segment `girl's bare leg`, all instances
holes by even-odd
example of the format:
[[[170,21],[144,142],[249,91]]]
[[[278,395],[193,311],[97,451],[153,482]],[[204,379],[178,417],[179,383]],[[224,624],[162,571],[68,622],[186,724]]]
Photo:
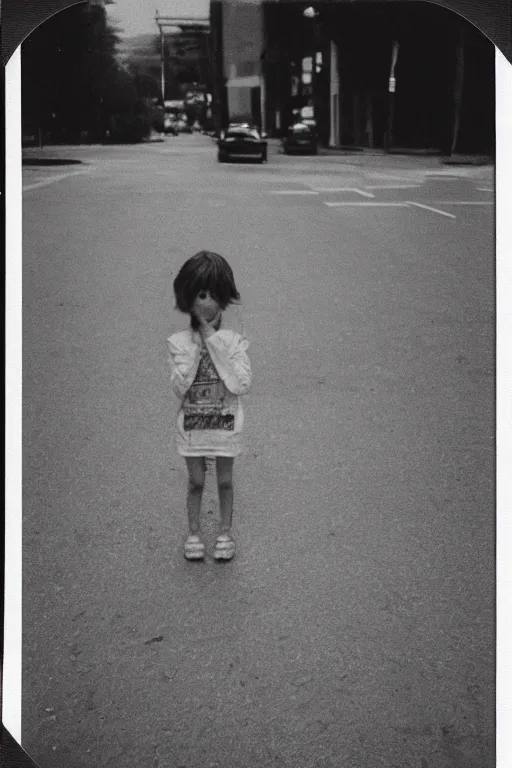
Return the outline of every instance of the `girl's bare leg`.
[[[187,499],[187,507],[189,530],[191,534],[197,534],[200,530],[200,511],[203,492],[205,481],[205,462],[203,457],[186,457],[186,461],[189,477]]]
[[[234,458],[230,457],[224,457],[218,456],[216,459],[217,483],[218,487],[221,522],[221,533],[230,532],[232,523],[233,503],[233,483],[232,479]]]

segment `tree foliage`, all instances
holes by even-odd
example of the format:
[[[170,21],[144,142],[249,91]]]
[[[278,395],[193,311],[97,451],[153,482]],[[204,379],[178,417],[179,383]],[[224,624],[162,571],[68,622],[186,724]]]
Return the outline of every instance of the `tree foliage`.
[[[164,63],[166,74],[166,99],[180,98],[191,86],[199,86],[211,90],[211,76],[207,45],[204,36],[200,33],[188,32],[184,31],[173,35],[169,34],[165,36],[164,53]],[[161,42],[160,37],[155,36],[153,43],[153,52],[160,52]]]
[[[35,30],[22,45],[22,104],[24,133],[35,135],[46,141],[58,142],[103,141],[108,138],[124,140],[139,140],[148,130],[147,109],[134,75],[121,66],[117,60],[116,49],[119,39],[117,30],[108,23],[104,4],[89,2],[72,6],[56,14]]]

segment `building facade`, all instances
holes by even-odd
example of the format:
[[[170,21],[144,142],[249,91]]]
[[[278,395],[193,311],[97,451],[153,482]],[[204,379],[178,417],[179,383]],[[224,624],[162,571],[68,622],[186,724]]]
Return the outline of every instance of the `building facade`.
[[[232,121],[250,120],[260,126],[262,122],[263,84],[261,65],[261,56],[263,49],[263,21],[262,4],[259,0],[249,1],[212,0],[210,7],[216,86],[216,93],[223,103],[217,104],[217,110],[220,114],[220,122],[224,124],[227,118]]]
[[[456,152],[494,153],[494,46],[481,32],[457,14],[433,3],[402,0],[324,0],[311,5],[283,0],[211,0],[212,22],[219,99],[216,104],[220,123],[246,119],[261,126],[271,136],[280,136],[298,115],[314,113],[319,137],[323,145],[356,148],[431,150],[445,154]]]

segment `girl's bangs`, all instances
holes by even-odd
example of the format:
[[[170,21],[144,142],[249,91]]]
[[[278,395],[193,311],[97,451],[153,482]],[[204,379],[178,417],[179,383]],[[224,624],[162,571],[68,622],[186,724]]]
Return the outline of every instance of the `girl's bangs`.
[[[202,263],[196,273],[194,283],[194,290],[196,295],[202,290],[208,291],[213,296],[217,297],[224,292],[226,277],[223,272],[222,266],[213,261],[209,260]]]
[[[214,273],[209,270],[202,275],[198,275],[197,279],[194,282],[194,294],[197,295],[201,291],[208,291],[212,296],[216,297],[219,291],[218,279]]]

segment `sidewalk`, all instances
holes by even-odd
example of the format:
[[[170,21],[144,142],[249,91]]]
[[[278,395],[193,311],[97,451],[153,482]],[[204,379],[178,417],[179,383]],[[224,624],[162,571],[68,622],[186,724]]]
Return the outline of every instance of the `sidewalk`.
[[[382,149],[369,149],[365,147],[358,148],[338,147],[319,147],[319,154],[324,155],[355,155],[387,157],[397,157],[427,158],[434,159],[444,164],[463,165],[492,165],[495,161],[490,155],[476,154],[454,154],[449,156],[445,155],[434,149],[393,148],[389,153]]]
[[[388,153],[381,149],[376,149],[344,147],[325,147],[319,146],[317,155],[324,160],[328,158],[349,158],[351,162],[364,163],[368,158],[372,158],[372,163],[377,159],[386,165],[393,165],[402,161],[420,167],[438,167],[442,165],[467,166],[494,166],[494,158],[488,155],[474,154],[476,155],[457,154],[450,156],[443,155],[434,150],[410,149],[397,148]],[[269,138],[267,144],[279,153],[281,146],[281,139]]]

